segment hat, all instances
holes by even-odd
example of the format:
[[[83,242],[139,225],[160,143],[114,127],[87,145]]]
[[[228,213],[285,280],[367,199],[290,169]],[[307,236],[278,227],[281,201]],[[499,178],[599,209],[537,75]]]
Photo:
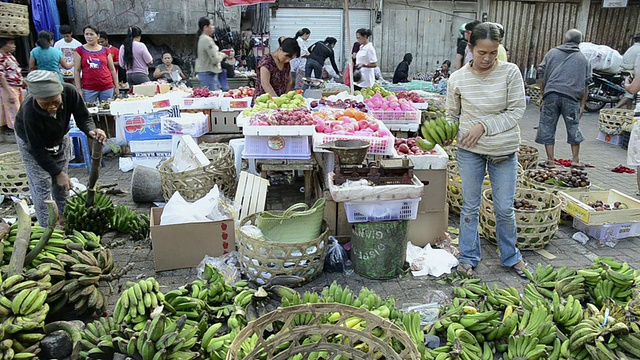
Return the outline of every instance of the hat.
[[[640,33],[638,33],[634,35],[633,39],[635,40],[639,40],[640,38]]]
[[[54,72],[42,70],[35,70],[28,74],[25,80],[28,86],[29,93],[36,99],[42,98],[46,98],[58,95],[62,93],[63,87],[58,74]]]

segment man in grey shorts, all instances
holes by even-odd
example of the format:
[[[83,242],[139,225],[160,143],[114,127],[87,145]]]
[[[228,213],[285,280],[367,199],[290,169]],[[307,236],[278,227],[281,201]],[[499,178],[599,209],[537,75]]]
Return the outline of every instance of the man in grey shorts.
[[[579,123],[588,94],[587,84],[591,81],[591,67],[588,61],[580,51],[578,45],[582,40],[582,33],[576,29],[570,29],[565,35],[565,43],[548,51],[538,69],[538,75],[542,77],[543,97],[539,124],[535,141],[540,144],[545,145],[547,160],[538,164],[543,167],[555,167],[554,151],[555,137],[558,119],[562,115],[567,131],[567,142],[571,145],[572,155],[572,167],[584,168],[579,159],[579,152],[580,144],[584,139],[579,127]]]

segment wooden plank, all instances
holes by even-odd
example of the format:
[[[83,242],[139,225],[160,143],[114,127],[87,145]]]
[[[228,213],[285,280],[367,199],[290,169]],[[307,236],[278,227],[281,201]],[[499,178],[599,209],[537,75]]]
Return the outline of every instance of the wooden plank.
[[[239,208],[238,220],[242,220],[245,216],[244,203],[246,187],[248,173],[244,171],[241,171],[240,176],[238,183],[234,201],[235,205]]]
[[[347,220],[347,216],[345,208],[343,202],[338,203],[336,222],[337,220],[336,231],[336,236],[351,236],[351,224]]]
[[[254,212],[264,211],[266,205],[266,201],[268,188],[270,185],[268,180],[257,177],[254,178],[260,182],[258,197],[256,203],[255,201],[256,205]]]

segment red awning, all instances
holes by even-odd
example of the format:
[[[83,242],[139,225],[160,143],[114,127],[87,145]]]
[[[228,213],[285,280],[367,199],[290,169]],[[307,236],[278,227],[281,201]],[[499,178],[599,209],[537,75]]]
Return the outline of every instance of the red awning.
[[[224,0],[224,6],[231,7],[229,6],[249,5],[260,3],[273,3],[277,0]]]

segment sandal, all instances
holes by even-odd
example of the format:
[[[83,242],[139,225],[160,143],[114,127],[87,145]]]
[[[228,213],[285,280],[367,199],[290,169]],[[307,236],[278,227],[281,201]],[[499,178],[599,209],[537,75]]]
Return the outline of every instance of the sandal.
[[[522,260],[521,261],[520,263],[523,263],[523,266],[519,267],[516,267],[519,263],[513,266],[512,267],[516,274],[522,278],[527,278],[527,276],[523,271],[523,269],[525,269],[529,271],[532,275],[534,273],[533,269],[529,267],[529,265],[526,261]]]
[[[459,264],[456,269],[457,272],[469,276],[473,276],[473,267],[471,264],[465,263],[459,263]]]
[[[538,166],[542,168],[549,169],[554,169],[555,167],[555,163],[554,163],[551,165],[550,166],[551,163],[547,161],[541,161],[537,163]]]
[[[583,170],[585,169],[585,165],[581,164],[577,163],[579,164],[573,164],[572,162],[571,167],[571,168],[580,169],[578,170]]]

